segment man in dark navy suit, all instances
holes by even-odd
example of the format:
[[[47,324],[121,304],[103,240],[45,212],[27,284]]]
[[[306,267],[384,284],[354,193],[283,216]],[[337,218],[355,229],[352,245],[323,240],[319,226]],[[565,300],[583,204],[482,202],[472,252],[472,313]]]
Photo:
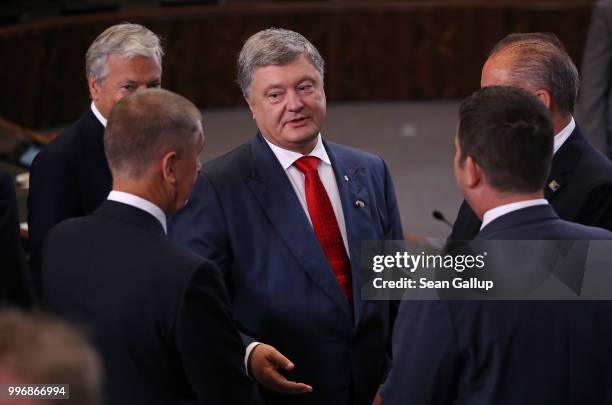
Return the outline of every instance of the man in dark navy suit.
[[[464,405],[489,404],[603,404],[612,402],[612,302],[484,301],[404,301],[400,307],[393,338],[393,367],[382,391],[383,405],[408,404],[460,404]],[[466,200],[483,224],[476,239],[529,240],[534,239],[555,240],[612,239],[612,232],[561,220],[543,197],[542,187],[548,175],[553,149],[552,126],[545,107],[534,95],[518,88],[493,86],[481,89],[462,102],[454,163],[457,183]]]
[[[106,153],[113,176],[113,189],[98,209],[89,216],[66,220],[51,230],[43,252],[42,297],[49,310],[80,326],[88,332],[100,352],[106,368],[105,389],[107,404],[257,404],[256,384],[248,378],[243,361],[244,347],[232,318],[228,296],[217,267],[211,262],[177,245],[166,237],[166,216],[183,207],[195,181],[200,167],[199,157],[204,143],[200,113],[192,103],[180,96],[161,89],[152,89],[138,92],[121,100],[113,107],[104,139]]]
[[[176,215],[170,227],[170,234],[176,240],[217,263],[223,272],[233,301],[234,315],[249,347],[246,360],[253,375],[261,384],[266,402],[272,404],[332,404],[337,405],[370,404],[389,366],[388,347],[393,316],[389,302],[362,302],[359,269],[362,240],[402,239],[401,223],[389,172],[382,158],[322,140],[320,132],[326,113],[323,60],[314,46],[298,33],[281,29],[269,29],[257,33],[247,40],[238,59],[238,80],[259,130],[255,138],[229,153],[206,164],[186,208]]]
[[[577,69],[561,43],[551,34],[529,33],[531,34],[512,34],[501,40],[493,49],[482,70],[481,86],[505,85],[523,88],[535,94],[548,109],[553,123],[554,134],[552,168],[544,186],[544,196],[550,203],[560,218],[587,225],[601,227],[612,230],[612,162],[589,144],[572,117],[575,102],[579,86],[579,79]],[[479,230],[481,223],[468,204],[464,201],[460,208],[449,239],[458,240],[472,240]]]
[[[30,190],[28,200],[28,221],[31,244],[31,264],[35,285],[40,281],[40,257],[45,236],[54,225],[68,218],[83,216],[93,212],[107,196],[112,186],[112,178],[104,152],[103,143],[103,133],[111,108],[118,100],[140,88],[155,88],[161,85],[162,59],[163,53],[158,36],[145,27],[135,24],[120,24],[108,28],[93,41],[86,55],[86,72],[89,90],[92,101],[91,105],[71,127],[61,132],[53,142],[34,159],[30,175]]]

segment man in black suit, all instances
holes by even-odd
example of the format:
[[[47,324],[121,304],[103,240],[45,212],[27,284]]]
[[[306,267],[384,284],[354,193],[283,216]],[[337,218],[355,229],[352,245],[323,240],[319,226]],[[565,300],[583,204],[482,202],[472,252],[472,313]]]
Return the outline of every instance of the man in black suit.
[[[31,265],[35,284],[39,284],[40,256],[45,236],[54,225],[68,218],[87,215],[95,210],[106,197],[112,186],[112,178],[104,152],[103,143],[104,128],[111,108],[118,100],[140,88],[158,88],[161,83],[162,61],[163,51],[158,37],[145,27],[134,24],[120,24],[108,28],[93,41],[86,55],[86,71],[90,95],[92,100],[91,105],[72,126],[59,134],[57,138],[34,159],[30,175],[30,192],[28,200],[28,221],[31,244]]]
[[[213,263],[194,254],[170,241],[166,235],[166,216],[183,207],[190,193],[200,168],[199,155],[203,147],[201,115],[192,103],[180,96],[161,89],[141,91],[118,102],[111,112],[104,140],[105,150],[113,176],[113,191],[94,213],[85,217],[66,220],[50,231],[43,253],[42,274],[42,297],[49,309],[89,331],[102,356],[107,370],[105,390],[109,404],[256,404],[254,385],[248,377],[243,362],[244,348],[232,318],[228,296],[217,268]]]
[[[19,219],[15,191],[15,185],[11,175],[0,170],[0,287],[0,307],[7,305],[15,305],[28,308],[33,304],[33,296],[32,285],[25,258],[19,234]]]
[[[403,404],[603,404],[612,402],[612,302],[442,301],[403,301],[395,326],[393,344],[394,365],[382,392],[384,405]],[[466,200],[483,223],[478,239],[528,240],[533,239],[559,240],[598,239],[612,240],[612,232],[561,220],[543,197],[542,189],[550,168],[553,146],[553,129],[544,105],[533,95],[519,88],[494,86],[482,89],[462,102],[454,163],[457,183]],[[529,252],[524,252],[522,264],[529,260]]]
[[[482,70],[481,86],[506,85],[524,88],[537,96],[548,109],[553,123],[554,133],[554,152],[551,171],[544,188],[544,196],[550,203],[560,218],[587,225],[601,227],[612,230],[612,163],[606,157],[591,146],[582,134],[572,116],[575,101],[579,85],[579,79],[576,67],[558,39],[550,34],[530,33],[532,34],[512,34],[501,40],[493,49]],[[456,240],[470,240],[478,233],[481,223],[467,203],[463,201],[449,239]]]

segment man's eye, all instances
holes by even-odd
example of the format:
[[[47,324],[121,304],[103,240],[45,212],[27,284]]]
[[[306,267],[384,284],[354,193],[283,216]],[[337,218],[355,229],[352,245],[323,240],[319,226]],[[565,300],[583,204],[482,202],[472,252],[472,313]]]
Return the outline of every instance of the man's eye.
[[[281,97],[281,93],[270,93],[269,92],[268,97],[271,101],[275,101],[280,99]]]
[[[131,92],[135,90],[135,86],[133,85],[125,85],[120,88],[125,91]]]
[[[306,92],[312,91],[313,87],[313,85],[309,84],[303,84],[304,85],[300,85],[298,88],[299,91]]]
[[[155,83],[151,83],[147,85],[147,88],[160,88],[161,86],[159,82],[153,82]]]

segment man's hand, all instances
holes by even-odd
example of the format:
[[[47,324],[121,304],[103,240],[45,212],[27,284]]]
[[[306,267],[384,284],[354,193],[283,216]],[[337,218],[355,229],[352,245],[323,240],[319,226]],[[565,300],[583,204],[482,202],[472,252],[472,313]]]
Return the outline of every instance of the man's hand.
[[[381,398],[380,392],[377,392],[377,393],[372,403],[372,405],[382,405],[383,403],[382,396]]]
[[[312,392],[312,387],[308,385],[287,380],[283,375],[278,372],[279,368],[287,371],[291,371],[295,367],[293,363],[273,347],[265,344],[258,344],[252,351],[248,360],[250,373],[264,388],[275,391],[287,394],[302,394]]]

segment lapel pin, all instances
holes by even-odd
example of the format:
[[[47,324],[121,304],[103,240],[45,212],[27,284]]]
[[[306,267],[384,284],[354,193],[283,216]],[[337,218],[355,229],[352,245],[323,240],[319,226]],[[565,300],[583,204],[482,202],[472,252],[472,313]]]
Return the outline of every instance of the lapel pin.
[[[349,179],[348,175],[344,175],[344,180],[347,182],[349,182]]]
[[[358,199],[355,203],[355,206],[359,208],[363,208],[365,207],[365,203],[363,201],[359,200]]]
[[[553,180],[548,184],[548,188],[552,191],[554,192],[558,190],[560,186],[560,184],[555,180]]]

